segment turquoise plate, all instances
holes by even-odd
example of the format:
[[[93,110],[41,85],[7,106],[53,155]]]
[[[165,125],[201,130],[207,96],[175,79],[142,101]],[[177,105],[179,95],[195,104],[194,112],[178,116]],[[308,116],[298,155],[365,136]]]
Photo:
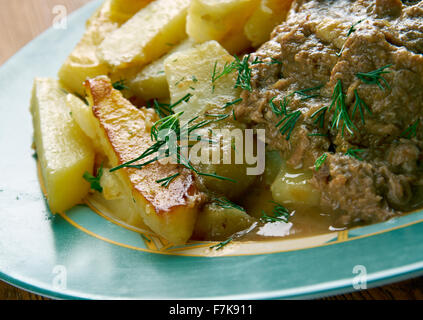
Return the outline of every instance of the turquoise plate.
[[[48,210],[38,180],[36,160],[32,156],[32,125],[29,110],[30,95],[34,76],[55,76],[62,63],[82,35],[85,21],[101,2],[95,0],[70,16],[67,29],[50,29],[28,45],[0,68],[0,279],[18,287],[49,297],[75,299],[190,299],[230,299],[310,298],[346,292],[418,276],[423,273],[423,210],[376,225],[304,239],[262,242],[234,243],[219,251],[209,249],[210,243],[192,242],[182,247],[176,247],[157,237],[142,236],[142,230],[131,228],[108,217],[107,211],[94,199],[65,213],[53,216]]]

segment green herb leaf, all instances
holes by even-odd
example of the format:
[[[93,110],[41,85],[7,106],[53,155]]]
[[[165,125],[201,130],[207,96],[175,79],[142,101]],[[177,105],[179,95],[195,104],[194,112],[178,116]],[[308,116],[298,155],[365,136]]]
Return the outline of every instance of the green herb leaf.
[[[348,149],[345,155],[350,156],[348,157],[354,158],[358,160],[363,161],[363,159],[356,153],[361,153],[366,151],[362,149],[350,149],[352,148]]]
[[[349,116],[347,108],[345,101],[345,95],[343,92],[342,83],[339,79],[335,86],[332,98],[332,102],[328,109],[329,111],[335,106],[334,114],[332,118],[332,129],[335,128],[338,130],[341,128],[342,132],[342,136],[344,136],[344,129],[346,128],[349,133],[354,136],[354,130],[357,129],[352,121]]]
[[[325,153],[317,159],[315,163],[315,167],[316,171],[318,171],[324,163],[325,162],[327,158],[327,154]]]
[[[162,179],[155,181],[160,184],[161,183],[162,183],[161,186],[167,188],[174,179],[177,178],[180,174],[181,173],[177,173],[175,174],[170,176],[163,179]]]
[[[90,183],[91,187],[91,189],[95,190],[101,193],[103,190],[103,189],[100,183],[101,178],[103,174],[103,163],[97,171],[97,175],[95,176],[91,175],[89,172],[85,172],[83,176],[83,177],[86,181]]]
[[[290,213],[288,209],[281,205],[277,203],[272,201],[271,203],[275,204],[275,205],[272,211],[272,215],[271,216],[266,213],[267,212],[262,211],[262,217],[259,219],[264,223],[283,222],[287,223],[288,222],[290,217]]]
[[[355,98],[355,103],[354,108],[352,114],[352,118],[354,118],[357,109],[358,109],[360,114],[362,123],[365,124],[364,113],[364,111],[366,111],[371,115],[373,114],[367,105],[360,97],[358,94],[357,89],[354,90]]]
[[[113,88],[117,90],[121,91],[129,89],[125,84],[125,80],[122,79],[122,80],[117,81],[112,84]]]
[[[404,130],[400,136],[402,138],[411,139],[417,136],[417,130],[420,122],[418,118],[414,123],[413,123],[405,130]]]
[[[383,84],[389,89],[391,89],[387,80],[381,75],[390,73],[390,71],[386,71],[384,70],[392,66],[392,64],[390,64],[375,70],[367,73],[363,73],[361,72],[356,74],[356,77],[360,79],[362,81],[367,84],[376,84],[381,90],[385,90],[385,88]]]
[[[228,209],[235,209],[245,212],[247,211],[242,207],[232,202],[225,198],[213,198],[212,200],[217,206]]]
[[[210,247],[212,249],[220,250],[222,249],[232,241],[233,241],[233,238],[231,237],[226,240]]]

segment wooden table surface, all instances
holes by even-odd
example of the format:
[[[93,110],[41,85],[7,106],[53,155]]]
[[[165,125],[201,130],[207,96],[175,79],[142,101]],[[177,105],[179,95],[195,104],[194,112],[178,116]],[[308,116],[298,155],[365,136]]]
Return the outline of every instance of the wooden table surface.
[[[0,28],[3,32],[0,33],[0,65],[2,64],[24,45],[46,29],[52,26],[55,16],[53,8],[58,5],[65,6],[68,13],[70,13],[81,6],[89,2],[91,0],[0,0]],[[326,299],[337,300],[349,300],[353,299],[360,300],[383,299],[423,299],[423,277],[382,287],[332,297]],[[42,300],[43,298],[34,294],[18,289],[3,282],[0,282],[0,300]]]

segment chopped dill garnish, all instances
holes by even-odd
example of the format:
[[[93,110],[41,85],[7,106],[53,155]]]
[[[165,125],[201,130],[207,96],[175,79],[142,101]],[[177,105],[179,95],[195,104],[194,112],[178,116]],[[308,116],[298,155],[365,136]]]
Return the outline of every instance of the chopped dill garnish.
[[[198,80],[194,74],[192,77],[192,81],[196,83],[197,81],[198,83]]]
[[[363,161],[363,159],[356,153],[361,153],[365,151],[366,150],[360,149],[354,149],[350,148],[350,150],[349,148],[345,154],[346,155],[352,158],[354,158],[358,160]]]
[[[156,100],[153,101],[154,107],[154,108],[156,112],[160,118],[163,118],[172,114],[174,114],[173,109],[174,108],[183,102],[189,102],[190,98],[193,96],[190,92],[176,102],[172,104],[168,104],[160,103]]]
[[[287,141],[289,140],[295,126],[302,113],[298,110],[293,112],[288,111],[287,107],[291,99],[284,97],[283,104],[281,101],[278,108],[274,102],[275,97],[268,101],[272,112],[278,117],[283,117],[276,125],[275,127],[278,128],[283,137],[284,135]]]
[[[85,172],[83,176],[83,177],[86,181],[90,183],[90,185],[91,189],[95,190],[101,193],[103,190],[103,189],[100,183],[101,178],[103,174],[103,164],[99,167],[101,168],[98,168],[96,176],[91,175],[89,172]]]
[[[338,130],[341,128],[342,136],[344,136],[344,129],[346,128],[351,135],[355,134],[353,130],[357,128],[356,127],[350,118],[348,112],[347,107],[345,101],[345,95],[343,92],[342,83],[340,79],[335,86],[332,98],[332,102],[328,110],[330,111],[335,105],[335,108],[332,120],[332,129],[335,128]],[[341,125],[342,122],[342,127]]]
[[[381,75],[390,73],[390,71],[386,71],[384,70],[392,66],[392,64],[390,64],[375,70],[367,73],[363,73],[361,72],[356,74],[356,77],[360,79],[362,81],[367,84],[376,84],[381,90],[385,90],[385,88],[383,84],[389,89],[391,89],[389,84],[385,78]]]
[[[311,115],[311,119],[317,118],[314,120],[314,124],[319,124],[320,128],[323,128],[324,126],[326,111],[327,113],[328,107],[326,106],[324,107],[323,107],[318,110]]]
[[[237,88],[239,87],[243,89],[252,92],[251,81],[251,72],[249,60],[251,55],[246,55],[241,61],[238,56],[234,55],[235,60],[233,62],[224,64],[223,71],[217,72],[217,61],[215,62],[214,67],[212,73],[212,82],[213,86],[212,88],[214,93],[215,83],[218,79],[235,71],[239,72],[238,73],[237,79],[234,87]],[[253,65],[263,63],[256,58],[251,64]]]
[[[157,180],[156,182],[160,184],[161,182],[161,186],[167,188],[173,180],[179,176],[180,174],[181,173],[177,173],[175,174],[170,176],[163,179]]]
[[[233,119],[234,121],[238,121],[237,120],[234,109],[232,111]]]
[[[294,91],[293,94],[297,94],[301,96],[302,96],[301,100],[305,100],[320,96],[320,94],[308,94],[308,92],[318,90],[322,88],[323,86],[324,85],[320,85],[318,86],[301,90]]]
[[[358,94],[357,89],[354,90],[355,98],[355,103],[354,108],[352,113],[352,117],[353,119],[358,108],[359,111],[362,123],[365,124],[364,113],[364,111],[366,111],[371,115],[373,114],[367,105],[360,97]]]
[[[183,112],[178,112],[180,113],[170,115],[159,120],[152,126],[150,136],[151,134],[151,140],[156,142],[148,148],[138,157],[109,170],[111,172],[125,168],[132,168],[141,169],[149,164],[153,163],[161,159],[175,156],[179,164],[201,176],[210,177],[235,183],[238,182],[232,179],[215,174],[200,172],[193,167],[189,160],[186,159],[180,152],[181,148],[178,142],[184,139],[188,139],[190,133],[207,125],[218,120],[203,120],[196,124],[192,123],[199,118],[197,117],[192,119],[182,126],[181,127],[179,119]],[[163,146],[165,146],[168,142],[168,135],[159,140],[159,131],[165,130],[170,133],[175,133],[177,140],[174,145],[165,150],[163,154],[158,155],[149,160],[148,160],[143,163],[134,165],[133,163],[142,160],[159,152]]]
[[[402,138],[411,139],[417,136],[417,130],[420,122],[418,118],[414,123],[410,125],[407,129],[402,132],[400,136]]]
[[[280,61],[272,57],[271,58],[271,62],[267,64],[272,65],[277,64],[281,65],[284,64]]]
[[[327,158],[327,154],[325,152],[323,155],[318,158],[315,162],[315,167],[316,171],[318,171],[324,163],[325,162]]]
[[[209,114],[205,113],[205,116],[210,117],[218,118],[216,120],[216,121],[220,121],[225,119],[229,117],[231,115],[229,114]]]
[[[181,82],[185,80],[185,77],[183,77],[175,83],[175,86],[179,85]]]
[[[235,209],[245,212],[247,211],[242,207],[232,202],[225,198],[213,198],[212,201],[218,206],[227,209]]]
[[[151,241],[152,240],[148,238],[148,237],[141,233],[140,236],[146,241],[150,243]]]
[[[210,247],[212,249],[220,250],[222,249],[232,241],[233,241],[233,237],[231,237],[226,240]]]
[[[313,137],[317,136],[318,137],[326,137],[329,135],[322,133],[309,133],[308,136]]]
[[[287,209],[283,206],[277,203],[272,201],[271,203],[275,204],[275,205],[272,211],[272,215],[271,216],[266,213],[267,212],[262,211],[262,217],[259,219],[264,223],[283,222],[287,223],[288,222],[290,217],[290,213],[288,209]]]
[[[282,126],[278,129],[282,135],[282,136],[286,136],[286,140],[289,140],[295,126],[302,113],[300,112],[302,111],[296,111],[291,113],[287,113],[284,118],[277,123],[276,127]]]
[[[129,89],[125,84],[126,81],[123,79],[120,80],[115,82],[112,85],[114,89],[121,91]]]
[[[239,103],[243,101],[243,100],[244,99],[240,98],[238,99],[237,99],[231,102],[226,103],[225,106],[221,107],[224,109],[225,109],[231,106]]]
[[[347,34],[347,38],[349,38],[349,37],[352,33],[356,31],[355,27],[359,24],[365,20],[361,20],[357,22],[352,25],[349,29]],[[337,54],[336,52],[336,54],[339,58],[342,54],[345,48],[345,45],[346,41],[345,41],[341,49]]]

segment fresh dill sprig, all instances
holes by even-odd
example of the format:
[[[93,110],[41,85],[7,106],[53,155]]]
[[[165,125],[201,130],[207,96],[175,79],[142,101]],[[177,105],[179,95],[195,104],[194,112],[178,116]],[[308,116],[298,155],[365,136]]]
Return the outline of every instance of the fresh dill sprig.
[[[355,149],[349,148],[345,154],[346,155],[352,158],[354,158],[358,160],[363,161],[363,157],[362,159],[357,153],[361,153],[365,151],[366,150],[360,149]]]
[[[329,135],[322,133],[309,133],[308,136],[313,137],[317,137],[315,136],[320,137],[326,137]]]
[[[417,136],[417,130],[420,122],[418,118],[416,121],[412,123],[409,127],[402,132],[400,136],[402,138],[411,139]]]
[[[190,92],[183,97],[174,103],[173,104],[169,104],[161,103],[156,100],[153,101],[154,108],[156,112],[157,115],[161,118],[167,117],[168,116],[174,114],[174,113],[173,109],[177,106],[183,102],[189,102],[189,101],[193,95]]]
[[[347,35],[347,40],[351,34],[356,31],[355,27],[359,24],[365,20],[361,20],[357,22],[352,25],[349,29]],[[345,48],[345,45],[346,41],[345,41],[341,49],[337,54],[336,52],[336,54],[339,58],[342,54]]]
[[[270,65],[278,64],[280,65],[284,64],[282,62],[272,57],[271,58],[271,62],[267,63]]]
[[[112,85],[114,89],[121,91],[129,89],[126,85],[126,81],[123,79],[120,80],[115,82]]]
[[[352,114],[352,118],[354,119],[355,114],[357,110],[359,111],[362,123],[365,124],[364,113],[364,111],[366,111],[371,115],[373,114],[367,105],[360,97],[358,94],[357,89],[354,90],[355,98],[355,103],[354,108]]]
[[[96,176],[91,175],[89,172],[85,172],[83,176],[83,177],[86,181],[90,183],[90,185],[91,189],[95,190],[101,193],[103,190],[103,189],[100,183],[101,178],[103,174],[103,164],[101,164],[100,168],[98,168]]]
[[[205,113],[205,116],[208,117],[212,117],[217,118],[216,121],[220,121],[225,119],[229,117],[231,115],[229,114],[211,114]]]
[[[319,85],[314,87],[301,90],[294,91],[293,94],[297,94],[301,96],[302,96],[301,100],[307,100],[316,97],[320,96],[320,94],[308,94],[308,92],[313,91],[319,90],[320,89],[324,86],[323,85]]]
[[[242,207],[232,202],[225,198],[213,198],[212,200],[217,206],[228,209],[235,209],[245,212],[247,211]]]
[[[314,120],[314,124],[319,124],[320,128],[323,128],[324,126],[326,111],[327,113],[328,108],[326,105],[315,112],[311,115],[311,119],[317,118]]]
[[[163,179],[157,180],[156,182],[160,184],[161,182],[161,186],[167,188],[173,180],[179,176],[180,174],[181,173],[177,173],[175,174],[170,176]]]
[[[233,105],[235,105],[240,103],[244,100],[241,98],[239,98],[231,102],[226,103],[225,106],[221,107],[224,109],[225,109]]]
[[[262,217],[259,219],[264,223],[283,222],[287,223],[288,222],[290,217],[290,213],[288,209],[287,209],[283,206],[277,203],[272,201],[271,203],[275,204],[275,205],[272,211],[272,215],[271,216],[266,213],[267,212],[262,211]]]
[[[323,155],[318,158],[317,159],[315,162],[315,170],[318,171],[324,163],[325,162],[327,158],[327,154],[325,152]]]
[[[340,79],[335,86],[332,98],[332,102],[328,110],[330,111],[335,105],[335,109],[333,114],[332,123],[332,129],[335,128],[338,130],[341,128],[342,136],[344,136],[344,129],[346,128],[348,132],[352,135],[354,134],[354,130],[356,127],[349,116],[347,108],[345,101],[345,95],[343,92],[342,83]]]
[[[239,87],[243,89],[252,92],[251,81],[251,72],[249,58],[250,60],[250,55],[246,55],[242,60],[236,55],[234,56],[235,60],[233,62],[224,64],[223,71],[217,72],[217,61],[215,62],[214,67],[212,73],[212,82],[213,88],[212,86],[213,93],[215,88],[215,83],[218,79],[235,71],[239,72],[238,73],[235,85],[234,87],[237,88]],[[254,65],[255,64],[264,63],[257,58],[250,64]]]
[[[231,237],[226,240],[210,247],[212,249],[220,250],[222,249],[232,241],[233,241],[233,237]]]
[[[279,102],[279,107],[276,106],[274,102],[275,97],[269,101],[270,108],[273,113],[278,117],[283,117],[276,125],[275,127],[278,128],[283,137],[284,135],[287,141],[289,140],[294,128],[302,113],[298,110],[293,112],[289,112],[287,107],[291,99],[284,97],[283,102]]]
[[[390,73],[390,71],[386,71],[384,70],[392,66],[392,64],[390,64],[370,72],[365,73],[361,72],[356,74],[356,77],[362,81],[367,84],[376,84],[381,90],[385,90],[384,84],[388,89],[392,89],[387,81],[387,80],[381,75]]]
[[[282,136],[286,136],[286,140],[289,140],[294,128],[295,128],[296,124],[302,113],[299,110],[291,113],[288,113],[285,117],[276,124],[276,127],[282,126],[278,129],[282,135]]]

